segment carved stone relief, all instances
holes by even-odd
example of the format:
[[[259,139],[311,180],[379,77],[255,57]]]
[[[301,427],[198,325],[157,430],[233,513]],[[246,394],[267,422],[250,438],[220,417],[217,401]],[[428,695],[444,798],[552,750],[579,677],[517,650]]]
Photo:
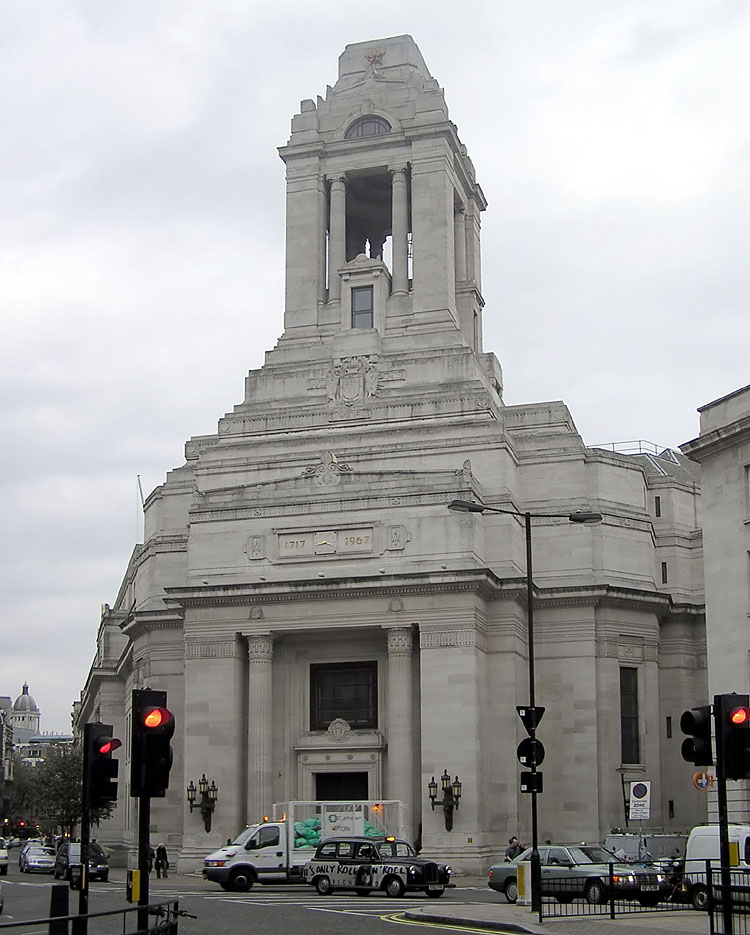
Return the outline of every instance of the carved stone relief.
[[[377,397],[380,391],[381,372],[374,356],[363,355],[359,356],[343,358],[333,366],[326,376],[326,390],[329,404],[333,406],[355,407],[367,399]]]

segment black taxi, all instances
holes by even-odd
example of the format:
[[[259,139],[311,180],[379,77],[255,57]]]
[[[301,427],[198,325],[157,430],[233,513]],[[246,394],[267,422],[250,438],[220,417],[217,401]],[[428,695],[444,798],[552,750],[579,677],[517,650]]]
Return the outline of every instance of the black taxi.
[[[328,895],[339,889],[352,889],[359,895],[368,896],[373,890],[385,892],[389,897],[401,897],[405,892],[424,891],[429,898],[441,897],[446,888],[455,885],[450,882],[452,872],[450,867],[416,855],[412,845],[406,841],[394,838],[379,838],[348,836],[339,836],[326,839],[319,844],[313,857],[303,868],[305,881],[314,886],[319,894]]]

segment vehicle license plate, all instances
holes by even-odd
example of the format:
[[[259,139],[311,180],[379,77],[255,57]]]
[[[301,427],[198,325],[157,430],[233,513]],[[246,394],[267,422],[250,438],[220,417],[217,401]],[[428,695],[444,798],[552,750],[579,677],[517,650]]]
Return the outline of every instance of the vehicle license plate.
[[[640,887],[641,891],[650,892],[658,891],[658,885],[646,884]]]
[[[440,885],[436,885],[432,884],[434,885],[428,885],[428,890],[436,891],[438,890],[442,890],[444,886]]]

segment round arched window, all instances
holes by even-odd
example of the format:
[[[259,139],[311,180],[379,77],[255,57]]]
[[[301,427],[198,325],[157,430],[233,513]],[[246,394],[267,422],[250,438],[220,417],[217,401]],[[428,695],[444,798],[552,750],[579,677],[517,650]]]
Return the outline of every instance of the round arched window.
[[[345,139],[356,139],[387,134],[391,131],[391,126],[387,120],[382,117],[375,115],[366,115],[355,120],[347,129],[345,133]]]

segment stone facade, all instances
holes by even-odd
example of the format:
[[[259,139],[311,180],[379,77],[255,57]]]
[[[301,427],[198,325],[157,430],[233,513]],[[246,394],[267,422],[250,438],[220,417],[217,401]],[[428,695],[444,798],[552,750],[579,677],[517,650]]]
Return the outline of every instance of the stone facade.
[[[747,629],[750,616],[750,385],[700,408],[700,436],[681,446],[682,451],[701,465],[703,494],[703,521],[705,548],[705,589],[709,687],[711,700],[714,695],[734,692],[750,694],[750,636]],[[728,782],[727,791],[730,820],[747,821],[750,798],[747,782]],[[717,810],[713,795],[710,799],[712,814]]]
[[[437,85],[410,36],[349,45],[339,59],[339,79],[323,98],[303,100],[281,155],[287,170],[286,298],[283,333],[261,369],[248,373],[243,401],[219,421],[217,434],[189,440],[185,460],[145,502],[145,541],[134,550],[117,600],[103,610],[96,657],[79,707],[79,724],[100,717],[125,733],[132,688],[165,689],[178,721],[171,786],[165,799],[152,801],[153,829],[186,868],[280,801],[315,798],[332,788],[405,801],[409,831],[429,853],[448,856],[458,869],[480,872],[502,852],[511,831],[529,839],[529,797],[520,794],[515,749],[525,733],[514,708],[528,701],[524,527],[513,515],[450,513],[445,505],[456,497],[498,508],[562,515],[533,520],[537,702],[548,709],[538,732],[546,747],[545,790],[539,801],[539,839],[596,839],[623,821],[622,778],[653,780],[653,828],[686,828],[705,815],[704,800],[690,788],[690,768],[679,759],[678,714],[706,694],[701,545],[696,518],[699,494],[697,466],[676,452],[626,454],[584,447],[567,407],[560,401],[509,407],[503,403],[501,365],[482,346],[480,219],[486,201]],[[427,798],[427,782],[447,768],[464,786],[451,833]],[[185,806],[185,786],[204,772],[220,786],[211,835]],[[122,768],[122,806],[98,837],[131,847],[138,828]],[[361,715],[319,721],[337,694],[315,693],[341,673],[358,681],[347,709]],[[621,687],[623,669],[632,676],[630,701],[631,761],[623,762]],[[566,515],[581,507],[603,513],[601,526],[571,526]]]

